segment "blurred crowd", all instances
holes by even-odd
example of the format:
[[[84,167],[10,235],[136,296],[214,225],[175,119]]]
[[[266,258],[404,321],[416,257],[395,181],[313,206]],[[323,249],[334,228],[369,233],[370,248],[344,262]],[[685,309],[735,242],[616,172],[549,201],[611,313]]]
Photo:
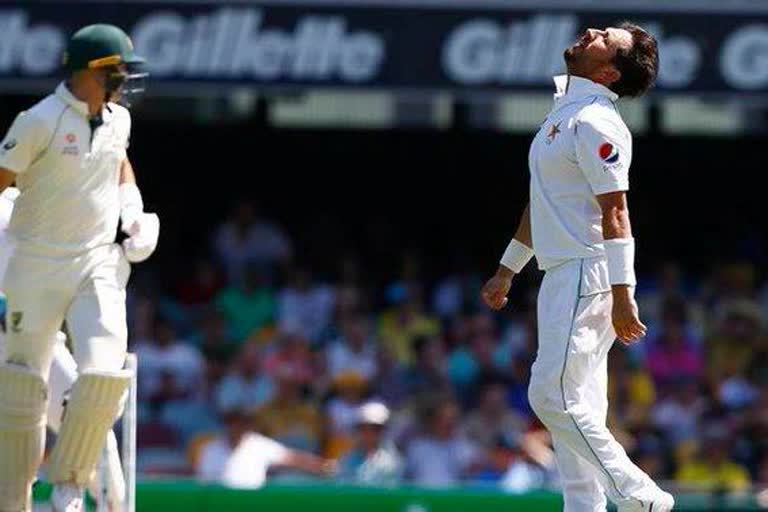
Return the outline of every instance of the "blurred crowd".
[[[259,216],[251,204],[243,203],[213,233],[209,258],[203,258],[178,282],[162,284],[171,293],[157,294],[137,285],[129,296],[131,347],[139,355],[139,469],[145,474],[196,475],[203,479],[223,463],[215,458],[235,457],[238,440],[247,435],[254,451],[265,454],[262,471],[282,480],[309,473],[348,482],[389,485],[405,482],[426,486],[495,485],[513,492],[558,484],[548,436],[531,412],[526,398],[529,369],[536,352],[535,292],[538,273],[532,265],[513,288],[513,306],[496,314],[480,305],[478,294],[484,275],[465,271],[426,281],[416,260],[407,258],[384,285],[373,284],[362,263],[351,258],[340,262],[336,278],[327,282],[311,273],[312,254],[296,254],[290,237],[278,225]],[[655,479],[673,481],[681,488],[735,493],[768,481],[768,287],[750,263],[717,263],[708,274],[691,279],[677,263],[667,263],[640,279],[637,294],[642,319],[650,327],[646,340],[626,348],[617,342],[609,358],[609,424],[632,457]]]

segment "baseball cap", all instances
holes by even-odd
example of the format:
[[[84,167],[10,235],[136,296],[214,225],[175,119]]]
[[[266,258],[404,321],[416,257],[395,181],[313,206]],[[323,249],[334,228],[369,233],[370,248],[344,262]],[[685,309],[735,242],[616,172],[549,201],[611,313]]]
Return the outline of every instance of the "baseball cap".
[[[357,414],[357,423],[360,425],[371,425],[384,426],[388,421],[390,416],[390,412],[388,408],[385,404],[378,402],[369,402],[359,407]]]

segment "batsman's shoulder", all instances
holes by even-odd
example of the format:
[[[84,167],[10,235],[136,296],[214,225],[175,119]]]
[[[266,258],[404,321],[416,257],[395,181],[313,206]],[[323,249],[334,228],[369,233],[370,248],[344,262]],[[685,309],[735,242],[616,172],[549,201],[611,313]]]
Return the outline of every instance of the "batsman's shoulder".
[[[23,113],[31,118],[39,122],[46,121],[56,123],[58,119],[68,108],[67,104],[55,95],[51,94],[42,99],[33,105]]]
[[[131,118],[130,111],[125,107],[117,103],[110,102],[109,107],[113,114],[116,120],[121,123],[128,123],[130,126]]]
[[[18,133],[24,136],[43,136],[52,133],[62,110],[55,100],[49,96],[38,102],[27,109],[19,113],[14,120],[13,127]]]
[[[125,107],[119,104],[110,102],[109,107],[120,132],[126,140],[129,138],[131,129],[131,115],[129,110]]]

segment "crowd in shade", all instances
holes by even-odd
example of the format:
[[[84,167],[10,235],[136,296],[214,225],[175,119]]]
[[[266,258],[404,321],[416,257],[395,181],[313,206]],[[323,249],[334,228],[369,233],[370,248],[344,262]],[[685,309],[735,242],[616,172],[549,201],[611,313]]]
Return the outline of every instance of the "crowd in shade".
[[[210,481],[232,472],[231,485],[258,487],[267,476],[277,479],[321,478],[373,485],[408,483],[425,486],[492,485],[513,492],[558,485],[549,438],[527,404],[527,381],[536,349],[535,287],[519,286],[514,306],[496,314],[481,306],[478,293],[484,276],[463,271],[425,283],[413,261],[394,271],[386,285],[374,287],[355,260],[341,261],[337,279],[329,282],[314,277],[307,260],[296,256],[289,235],[244,204],[214,232],[210,258],[197,261],[195,268],[163,296],[131,289],[129,305],[131,348],[139,355],[139,468],[145,475],[179,474]],[[675,482],[678,488],[736,493],[768,482],[768,287],[749,263],[722,263],[694,279],[684,274],[679,264],[669,263],[641,278],[636,292],[642,317],[649,329],[646,339],[627,348],[617,342],[609,361],[609,425],[631,456],[655,479]],[[532,267],[527,272],[535,284],[538,274]]]

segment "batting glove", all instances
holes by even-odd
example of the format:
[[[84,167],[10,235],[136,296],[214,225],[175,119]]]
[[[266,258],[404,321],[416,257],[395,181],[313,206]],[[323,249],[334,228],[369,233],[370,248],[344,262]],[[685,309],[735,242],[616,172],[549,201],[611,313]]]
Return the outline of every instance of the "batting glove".
[[[122,229],[128,236],[122,243],[128,261],[135,263],[141,262],[147,259],[155,250],[158,244],[160,225],[158,216],[153,213],[140,213],[128,224],[123,224]]]

